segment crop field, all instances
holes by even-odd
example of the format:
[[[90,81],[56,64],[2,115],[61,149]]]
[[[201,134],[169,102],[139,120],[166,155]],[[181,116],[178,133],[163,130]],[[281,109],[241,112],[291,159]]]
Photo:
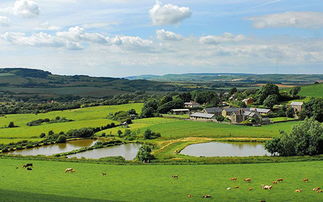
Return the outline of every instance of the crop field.
[[[142,104],[135,103],[133,104],[118,105],[106,106],[102,106],[60,111],[55,111],[46,113],[34,114],[20,114],[6,115],[0,118],[0,123],[2,128],[0,128],[0,141],[6,142],[10,142],[10,138],[16,138],[20,139],[25,138],[38,138],[41,133],[47,133],[51,130],[58,133],[62,131],[65,132],[72,129],[77,129],[85,127],[94,127],[103,126],[113,122],[113,121],[106,118],[109,113],[113,113],[119,111],[126,111],[130,109],[134,109],[138,112],[141,112]],[[75,120],[71,122],[55,123],[48,123],[42,124],[38,126],[27,126],[26,124],[31,121],[48,118],[51,119],[55,119],[56,116],[64,117],[68,119]],[[17,127],[13,128],[5,128],[10,122],[14,122]]]
[[[304,86],[301,87],[301,90],[299,94],[302,96],[317,97],[321,97],[322,99],[323,95],[323,83],[319,83],[321,84],[316,84],[312,85]]]
[[[142,134],[146,129],[150,129],[155,132],[160,132],[163,138],[171,138],[194,137],[258,137],[262,138],[269,137],[274,137],[280,135],[279,131],[282,130],[288,132],[292,129],[293,126],[298,124],[298,121],[273,124],[269,125],[265,125],[260,127],[242,126],[237,125],[223,124],[211,122],[203,122],[184,120],[173,119],[159,118],[149,118],[145,119],[135,120],[133,124],[129,125],[129,130],[137,131]],[[126,129],[121,127],[119,128],[114,128],[99,132],[98,134],[104,133],[109,134],[116,134],[117,130],[124,130]]]
[[[16,166],[21,166],[27,160],[1,159],[0,164],[1,174],[0,189],[1,200],[8,201],[31,199],[58,201],[64,197],[70,201],[91,200],[134,201],[200,201],[203,195],[207,194],[212,196],[211,200],[218,201],[258,201],[262,200],[271,201],[320,201],[323,194],[312,191],[313,187],[322,187],[323,177],[321,173],[323,162],[319,161],[291,163],[265,164],[237,164],[215,165],[114,165],[45,161],[31,161],[34,165],[33,171],[28,171],[20,167],[16,170]],[[274,184],[272,190],[262,190],[260,185],[272,185],[272,181],[282,177],[284,181],[278,184]],[[64,173],[65,168],[74,168],[76,173]],[[252,178],[250,183],[244,182],[243,178]],[[238,181],[229,181],[233,177],[237,177]],[[178,179],[173,179],[171,175],[178,175]],[[302,189],[300,193],[293,192],[297,189]],[[309,182],[303,182],[303,178],[308,178]],[[102,176],[101,172],[106,172],[107,176]],[[252,192],[247,190],[253,188]],[[227,190],[228,186],[232,190]],[[192,197],[188,198],[189,193]]]

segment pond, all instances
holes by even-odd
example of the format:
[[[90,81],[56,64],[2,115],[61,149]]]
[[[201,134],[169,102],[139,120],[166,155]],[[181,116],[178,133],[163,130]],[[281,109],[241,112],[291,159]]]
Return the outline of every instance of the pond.
[[[234,156],[241,157],[254,156],[258,156],[271,155],[265,149],[263,144],[259,143],[235,143],[213,142],[208,142],[210,143],[193,144],[188,146],[181,151],[180,154],[199,157],[201,156],[210,157],[225,157]]]
[[[75,158],[80,158],[97,159],[106,157],[117,156],[121,156],[127,160],[134,160],[141,146],[140,144],[132,143],[129,144],[125,144],[114,146],[103,148],[92,150],[87,151],[75,154],[69,155],[68,154],[68,158],[77,157]]]
[[[93,145],[98,141],[91,139],[84,139],[80,140],[77,140],[69,141],[65,143],[61,143],[57,144],[49,145],[27,149],[12,151],[14,152],[9,152],[8,154],[20,155],[25,156],[30,156],[43,155],[48,156],[60,153],[69,152],[84,147],[88,147]]]

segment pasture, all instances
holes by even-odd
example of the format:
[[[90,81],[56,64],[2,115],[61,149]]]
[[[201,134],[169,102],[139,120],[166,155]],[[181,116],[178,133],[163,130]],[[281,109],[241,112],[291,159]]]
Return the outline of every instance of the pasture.
[[[72,129],[77,129],[87,127],[97,127],[106,125],[115,121],[107,120],[107,114],[119,111],[126,111],[134,108],[137,112],[141,112],[142,104],[140,103],[132,103],[134,104],[115,105],[107,106],[103,106],[84,108],[70,110],[56,111],[46,113],[32,114],[16,114],[6,115],[0,118],[0,142],[8,142],[12,138],[16,139],[20,139],[39,138],[40,133],[47,133],[51,130],[58,133],[62,131],[65,132]],[[75,120],[71,122],[55,123],[48,123],[42,124],[38,126],[27,126],[26,124],[31,121],[48,118],[51,119],[55,119],[56,116],[64,117],[68,119]],[[13,128],[5,128],[10,122],[14,122],[17,127]]]
[[[282,130],[288,132],[292,129],[293,126],[299,123],[298,121],[273,124],[269,125],[265,125],[260,127],[256,127],[235,125],[225,124],[210,122],[203,122],[183,120],[162,118],[148,118],[144,119],[135,120],[133,124],[129,125],[129,130],[137,131],[142,134],[146,129],[150,129],[155,132],[159,132],[162,134],[162,138],[168,138],[197,137],[210,137],[214,138],[223,137],[253,137],[266,138],[275,137],[279,135],[279,131]],[[118,129],[125,130],[125,128],[120,127],[118,128],[114,128],[99,132],[98,135],[102,133],[110,134],[116,134]]]
[[[321,84],[316,84],[312,85],[302,86],[299,95],[303,96],[314,97],[318,97],[322,98],[323,96],[323,83],[319,83]]]
[[[203,200],[220,201],[258,201],[262,200],[271,201],[322,201],[322,194],[311,190],[315,187],[322,187],[323,177],[321,173],[323,161],[295,162],[288,163],[244,164],[192,165],[115,165],[46,161],[35,161],[8,159],[0,159],[1,178],[0,183],[1,188],[0,192],[2,201],[21,201],[31,199],[36,200],[59,201],[63,199],[70,201],[104,200],[119,201],[198,201],[202,200],[202,196],[208,194],[213,198]],[[22,164],[33,162],[34,167],[31,171],[21,168]],[[273,185],[272,190],[262,190],[260,185]],[[65,168],[74,168],[76,173],[64,173]],[[278,178],[284,178],[283,182],[276,184],[271,183]],[[244,178],[251,178],[251,183],[243,182]],[[231,177],[238,177],[237,181],[230,181]],[[303,182],[303,178],[308,178],[310,182]],[[301,193],[296,193],[295,189],[302,189]],[[178,174],[178,179],[170,177]],[[106,172],[107,176],[102,176],[102,172]],[[232,190],[227,190],[228,186]],[[252,187],[252,191],[247,190]],[[189,193],[192,197],[188,198]]]

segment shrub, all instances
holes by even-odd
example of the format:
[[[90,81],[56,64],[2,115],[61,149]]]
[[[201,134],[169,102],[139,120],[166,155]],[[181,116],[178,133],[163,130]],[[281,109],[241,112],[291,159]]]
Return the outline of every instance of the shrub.
[[[56,141],[58,143],[65,143],[66,141],[66,136],[65,135],[62,135],[58,136],[58,137]]]
[[[154,159],[154,157],[151,153],[152,150],[151,150],[150,146],[146,145],[142,145],[144,146],[141,146],[138,152],[137,156],[138,160],[142,161],[143,162],[150,162],[150,160]]]
[[[161,137],[161,135],[162,134],[153,132],[149,129],[147,129],[144,133],[143,137],[145,138],[143,139],[155,139],[159,137]]]

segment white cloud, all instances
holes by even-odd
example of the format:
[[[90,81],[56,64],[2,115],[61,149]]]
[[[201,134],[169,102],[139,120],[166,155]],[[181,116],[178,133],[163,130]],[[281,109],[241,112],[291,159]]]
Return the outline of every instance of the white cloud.
[[[5,16],[0,16],[0,26],[9,26],[9,18]]]
[[[323,12],[287,12],[283,13],[280,13],[261,16],[251,17],[247,19],[253,21],[253,26],[257,28],[278,27],[286,27],[307,28],[322,28],[323,26]]]
[[[161,40],[165,40],[176,41],[182,40],[182,36],[173,32],[167,31],[163,29],[159,30],[156,31],[157,39]]]
[[[117,46],[118,46],[131,50],[146,50],[152,47],[153,46],[153,42],[150,40],[146,40],[136,36],[116,36],[114,37],[109,39],[110,44]]]
[[[58,27],[60,26],[55,26],[51,25],[47,22],[43,23],[42,23],[35,29],[38,30],[45,30],[52,31],[56,31],[62,28]]]
[[[240,34],[238,35],[234,35],[231,33],[224,33],[223,35],[219,36],[211,35],[200,37],[200,42],[204,44],[212,44],[214,45],[222,43],[231,42],[237,42],[241,41],[245,39],[245,36]]]
[[[73,42],[87,41],[95,43],[103,43],[101,44],[107,43],[107,38],[103,35],[99,33],[89,33],[85,32],[84,28],[77,26],[76,27],[72,27],[67,30],[69,31],[63,32],[58,32],[55,34],[59,37],[64,38],[68,40],[75,41]]]
[[[38,4],[34,1],[30,0],[16,0],[16,1],[12,9],[13,9],[13,13],[16,15],[28,18],[35,17],[39,15],[40,11]]]
[[[192,13],[189,7],[180,7],[176,5],[168,4],[163,5],[159,2],[157,1],[155,5],[149,11],[150,16],[154,25],[162,25],[177,24],[181,22],[183,20],[190,17]]]

